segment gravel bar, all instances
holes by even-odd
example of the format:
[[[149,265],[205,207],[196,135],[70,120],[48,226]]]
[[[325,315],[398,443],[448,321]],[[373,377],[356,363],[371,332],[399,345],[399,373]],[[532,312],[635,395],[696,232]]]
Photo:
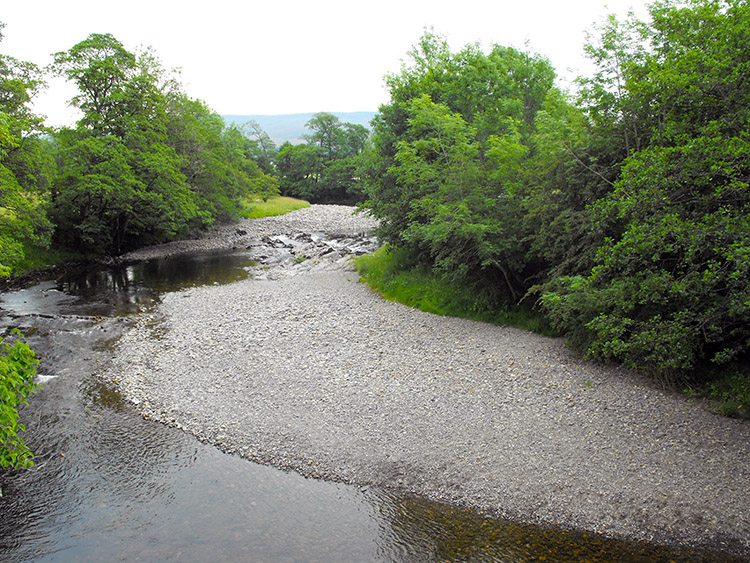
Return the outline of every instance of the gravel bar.
[[[203,234],[200,238],[180,240],[142,248],[123,255],[118,260],[122,262],[138,261],[189,253],[228,250],[245,247],[260,237],[274,235],[290,235],[296,233],[308,233],[323,232],[332,236],[344,236],[359,235],[373,230],[378,223],[363,212],[356,212],[354,207],[335,205],[314,205],[284,215],[254,219],[244,219],[236,223],[227,224]]]
[[[740,557],[750,557],[750,424],[717,416],[685,396],[660,390],[630,371],[584,361],[565,347],[564,342],[511,328],[428,314],[379,298],[350,270],[317,272],[271,280],[250,279],[223,286],[193,288],[166,295],[157,311],[141,316],[132,330],[121,339],[116,357],[104,375],[147,417],[182,429],[230,453],[312,477],[357,484],[383,486],[525,522],[598,532],[613,537],[719,550]],[[358,232],[372,228],[373,221],[341,206],[315,206],[280,217],[244,222],[203,240],[234,238],[238,229],[248,233],[296,230]]]

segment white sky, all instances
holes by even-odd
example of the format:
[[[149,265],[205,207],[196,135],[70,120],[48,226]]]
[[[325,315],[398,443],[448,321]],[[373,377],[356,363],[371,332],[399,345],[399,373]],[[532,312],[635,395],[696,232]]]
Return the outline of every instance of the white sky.
[[[133,0],[114,2],[107,0],[1,0],[0,21],[6,24],[0,52],[42,66],[52,62],[52,53],[69,49],[92,33],[112,33],[129,51],[151,45],[165,68],[180,68],[185,91],[190,97],[199,98],[220,114],[277,114],[311,112],[375,111],[389,99],[382,80],[385,73],[398,72],[408,52],[428,26],[447,38],[453,52],[468,44],[478,42],[485,48],[494,44],[530,49],[549,58],[564,80],[591,71],[582,54],[587,32],[609,12],[624,16],[631,7],[641,17],[646,18],[645,0],[610,0],[606,3],[593,0],[382,0],[366,3],[349,0],[215,0],[211,1]],[[35,110],[47,116],[51,125],[71,124],[76,120],[66,101],[75,93],[71,85],[56,83],[36,103]]]

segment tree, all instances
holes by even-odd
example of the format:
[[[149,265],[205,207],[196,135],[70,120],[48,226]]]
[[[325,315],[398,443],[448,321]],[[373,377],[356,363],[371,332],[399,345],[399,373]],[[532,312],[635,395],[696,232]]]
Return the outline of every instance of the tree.
[[[266,197],[277,192],[276,180],[264,173],[254,161],[257,147],[235,128],[226,129],[222,118],[202,102],[191,99],[182,92],[178,82],[163,70],[156,56],[149,50],[134,54],[129,52],[113,36],[94,34],[65,52],[56,53],[52,71],[74,81],[80,92],[72,101],[84,114],[75,129],[63,129],[55,136],[62,166],[53,190],[52,213],[57,223],[56,240],[59,244],[93,255],[117,255],[138,246],[166,241],[238,216],[240,199],[256,192]]]
[[[548,91],[546,100],[536,115],[532,140],[532,156],[525,163],[524,169],[526,174],[521,215],[528,248],[528,259],[534,263],[533,279],[540,284],[553,277],[565,275],[588,275],[593,265],[597,248],[603,244],[605,235],[591,217],[590,206],[613,190],[616,168],[601,165],[601,154],[594,145],[599,144],[592,122],[585,112],[575,106],[568,96],[554,88]]]
[[[750,29],[750,8],[745,2],[702,0],[682,5],[664,1],[651,6],[652,24],[642,26],[649,48],[621,69],[625,80],[623,103],[642,110],[636,118],[643,134],[640,147],[627,157],[612,191],[591,206],[594,224],[608,236],[598,250],[591,274],[553,279],[541,301],[554,320],[569,331],[592,357],[618,360],[630,366],[653,369],[665,374],[694,369],[708,364],[723,365],[745,359],[750,349],[750,294],[746,280],[750,271],[750,142],[746,136],[750,125],[750,55],[743,46]],[[623,118],[622,130],[633,130],[633,119]]]
[[[136,55],[129,52],[111,35],[93,34],[69,50],[55,54],[52,71],[74,81],[80,92],[72,101],[84,114],[75,129],[64,128],[57,134],[57,143],[64,165],[55,183],[51,212],[56,222],[55,238],[58,244],[92,255],[116,255],[140,245],[161,242],[182,233],[196,211],[179,170],[179,158],[167,143],[163,94],[159,87],[161,72],[158,62],[149,51]]]
[[[519,135],[491,136],[485,148],[486,167],[479,157],[482,146],[476,140],[476,130],[465,122],[459,114],[451,114],[446,106],[433,103],[427,95],[414,99],[410,107],[409,136],[415,140],[399,142],[395,159],[398,164],[394,171],[398,184],[409,192],[409,223],[400,235],[405,244],[428,255],[431,262],[443,272],[461,277],[488,273],[493,269],[498,270],[513,300],[517,300],[515,273],[523,268],[522,250],[512,217],[518,212],[513,185],[521,161],[527,150],[519,141]]]
[[[75,83],[81,93],[71,99],[71,104],[82,110],[84,114],[81,124],[91,127],[95,136],[123,133],[117,126],[123,124],[121,117],[128,106],[129,96],[126,91],[137,74],[137,60],[134,54],[126,50],[122,44],[110,34],[92,34],[86,39],[77,44],[67,51],[55,53],[52,69],[56,74],[62,76]]]
[[[277,164],[281,185],[282,194],[314,202],[318,200],[319,188],[323,165],[322,148],[307,144],[293,145],[286,141],[280,148],[277,159]]]
[[[313,132],[304,136],[305,140],[310,144],[318,146],[322,149],[322,155],[325,161],[331,161],[339,156],[340,147],[344,144],[344,133],[342,129],[342,125],[338,117],[330,113],[322,112],[315,114],[304,126]]]
[[[379,234],[388,243],[407,250],[417,261],[437,269],[442,274],[474,283],[497,293],[500,300],[516,302],[524,295],[530,277],[526,234],[520,219],[526,186],[524,165],[533,153],[534,119],[554,81],[554,72],[546,60],[509,48],[493,46],[487,54],[474,45],[452,55],[445,40],[429,32],[424,35],[399,74],[386,77],[392,96],[375,121],[371,150],[363,156],[363,174],[366,179],[367,206],[380,221]]]
[[[50,226],[45,214],[46,192],[51,162],[43,150],[40,133],[44,131],[41,118],[30,111],[29,103],[44,85],[39,69],[35,65],[0,54],[0,277],[8,277],[23,259],[26,244],[38,244],[44,246],[48,243]],[[0,42],[4,24],[0,24]]]
[[[369,134],[368,129],[361,125],[341,122],[335,115],[323,112],[315,114],[305,126],[313,132],[304,136],[306,144],[293,146],[287,142],[281,147],[278,156],[278,168],[282,193],[317,203],[337,203],[361,200],[362,193],[358,186],[358,173],[360,158]]]
[[[248,149],[248,154],[265,174],[273,174],[275,171],[274,159],[276,151],[276,147],[273,141],[270,137],[260,126],[256,121],[250,120],[242,125],[240,129],[244,136],[249,140]]]
[[[256,159],[258,152],[258,144],[244,135],[241,129],[233,125],[223,130],[222,137],[226,153],[227,161],[233,171],[234,181],[239,189],[239,197],[252,195],[265,199],[279,194],[279,184],[276,178],[263,170]],[[263,156],[261,163],[266,162]],[[267,163],[270,167],[270,159]]]
[[[369,130],[363,125],[348,123],[344,123],[342,126],[343,137],[340,150],[342,154],[345,158],[355,157],[362,153],[365,147],[369,134]]]

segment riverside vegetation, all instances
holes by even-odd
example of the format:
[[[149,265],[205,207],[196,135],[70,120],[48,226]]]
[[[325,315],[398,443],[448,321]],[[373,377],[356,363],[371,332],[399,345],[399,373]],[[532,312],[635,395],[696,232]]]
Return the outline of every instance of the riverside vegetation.
[[[243,215],[243,203],[282,194],[318,201],[359,201],[379,222],[378,236],[390,249],[391,268],[434,276],[456,302],[458,294],[480,296],[465,306],[483,318],[503,319],[507,311],[534,310],[587,357],[636,368],[665,383],[714,393],[726,415],[747,415],[750,398],[750,287],[750,158],[750,52],[743,47],[750,32],[750,6],[739,0],[668,0],[651,3],[649,21],[608,19],[598,26],[585,50],[597,68],[591,77],[581,77],[573,94],[555,86],[555,71],[544,56],[494,44],[486,52],[475,44],[453,53],[442,36],[426,31],[399,71],[385,77],[391,100],[379,109],[370,133],[322,112],[310,120],[307,144],[277,148],[255,125],[229,126],[204,103],[189,97],[150,49],[132,53],[111,35],[94,34],[55,57],[47,69],[0,54],[0,277],[17,275],[22,269],[73,256],[96,259],[194,234]],[[79,88],[71,103],[83,113],[76,126],[50,130],[29,104],[44,85],[45,72],[69,79]]]
[[[465,287],[482,297],[468,307],[492,312],[531,304],[589,358],[639,369],[665,384],[711,389],[726,414],[747,414],[750,397],[750,285],[750,137],[750,53],[742,46],[750,30],[750,7],[746,2],[700,0],[652,3],[649,21],[607,19],[586,49],[597,69],[593,76],[579,79],[575,98],[555,87],[555,71],[543,56],[497,45],[485,52],[473,44],[454,54],[440,36],[426,32],[399,72],[385,77],[392,99],[380,109],[362,169],[367,208],[380,220],[379,236],[394,249],[394,266],[439,275],[447,288]]]

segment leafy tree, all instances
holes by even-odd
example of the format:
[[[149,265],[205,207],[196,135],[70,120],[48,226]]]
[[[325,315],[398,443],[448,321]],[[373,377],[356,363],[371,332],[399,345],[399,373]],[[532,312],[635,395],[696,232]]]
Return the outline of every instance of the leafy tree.
[[[27,468],[33,465],[32,459],[33,455],[18,433],[25,431],[24,425],[20,423],[17,407],[23,404],[27,404],[26,397],[39,388],[34,382],[38,362],[33,351],[22,340],[19,332],[15,331],[16,337],[11,345],[0,337],[0,467]]]
[[[186,188],[184,177],[179,170],[179,158],[167,143],[164,97],[159,88],[160,68],[153,55],[147,52],[137,56],[129,52],[113,36],[93,34],[67,51],[55,54],[52,71],[75,82],[80,92],[71,102],[84,112],[75,129],[62,129],[56,137],[63,164],[54,186],[52,212],[57,224],[56,239],[59,244],[90,254],[119,254],[136,246],[163,241],[185,232],[188,224],[197,211]]]
[[[265,199],[279,194],[279,182],[274,176],[263,171],[256,158],[258,147],[256,142],[247,138],[239,128],[232,126],[222,131],[222,138],[225,149],[226,159],[233,173],[234,183],[238,189],[238,197],[246,196],[252,194]]]
[[[81,124],[91,128],[94,136],[100,136],[109,134],[120,136],[125,122],[122,118],[127,112],[135,110],[136,103],[131,103],[131,96],[137,88],[129,88],[138,74],[137,58],[134,54],[126,50],[122,44],[110,34],[92,34],[86,39],[77,44],[67,51],[55,53],[52,69],[55,73],[74,82],[81,92],[71,100],[71,104],[82,110],[84,115]]]
[[[532,138],[533,156],[525,162],[526,182],[522,204],[522,221],[528,247],[528,259],[533,265],[533,279],[541,283],[552,277],[563,275],[590,274],[597,248],[604,243],[604,233],[595,223],[590,212],[590,206],[613,190],[613,179],[619,173],[614,166],[601,166],[601,152],[593,145],[598,144],[592,123],[588,116],[560,91],[553,88],[548,91],[547,98],[536,116]]]
[[[391,244],[408,250],[420,261],[436,268],[445,275],[468,279],[488,288],[494,288],[507,301],[518,301],[525,292],[529,276],[525,233],[520,218],[526,185],[524,165],[533,153],[532,135],[535,117],[554,81],[554,72],[544,59],[495,45],[486,55],[475,45],[452,55],[444,39],[429,32],[424,35],[399,74],[387,76],[392,102],[384,107],[376,120],[371,152],[363,157],[368,199],[365,205],[381,220],[379,235]]]
[[[319,147],[307,144],[293,145],[286,141],[280,148],[277,159],[277,164],[281,185],[282,194],[314,202],[318,199],[319,186],[323,165],[323,158]]]
[[[750,296],[747,283],[750,266],[750,191],[750,140],[746,137],[750,126],[750,53],[742,46],[750,30],[750,7],[744,2],[703,0],[682,5],[664,1],[651,6],[652,24],[642,27],[649,49],[630,60],[621,70],[625,81],[623,104],[643,110],[637,118],[623,118],[620,129],[634,131],[634,119],[648,144],[629,154],[612,191],[592,206],[592,220],[608,237],[598,250],[591,275],[559,278],[550,283],[542,301],[552,318],[575,335],[576,341],[594,357],[619,360],[631,366],[655,369],[662,373],[692,369],[710,362],[721,365],[745,359],[750,347]]]
[[[131,54],[113,36],[93,34],[69,50],[55,54],[53,71],[74,81],[80,92],[72,101],[84,114],[75,129],[61,129],[56,139],[62,165],[53,190],[52,212],[57,224],[56,239],[58,243],[91,254],[119,254],[135,247],[169,240],[238,216],[240,198],[256,192],[264,197],[277,192],[277,182],[256,165],[257,147],[236,128],[225,129],[223,119],[201,102],[190,99],[164,70],[152,51]]]
[[[42,119],[30,112],[29,103],[44,85],[39,69],[35,65],[0,54],[0,277],[9,276],[17,265],[23,260],[25,244],[47,245],[50,226],[45,214],[46,192],[51,163],[44,151],[39,135],[43,130]],[[0,24],[0,42],[4,24]]]
[[[308,143],[294,146],[286,142],[280,149],[278,156],[278,167],[281,189],[284,194],[320,203],[346,202],[361,199],[362,194],[358,186],[358,173],[361,153],[364,149],[369,133],[366,127],[357,124],[343,123],[333,114],[323,112],[315,114],[305,126],[313,132],[304,136]]]
[[[274,160],[276,152],[276,147],[273,141],[270,137],[260,126],[256,121],[250,120],[241,126],[240,130],[249,141],[247,148],[248,156],[251,157],[264,173],[272,175],[275,173],[275,167]]]
[[[365,126],[358,124],[342,123],[342,140],[340,148],[340,152],[344,158],[356,157],[362,153],[364,149],[369,136],[369,131]]]
[[[325,161],[331,161],[338,157],[340,148],[344,143],[344,133],[339,118],[332,114],[324,112],[314,114],[314,116],[306,123],[306,127],[313,132],[304,136],[305,140],[310,144],[318,146],[322,151],[322,156]]]

